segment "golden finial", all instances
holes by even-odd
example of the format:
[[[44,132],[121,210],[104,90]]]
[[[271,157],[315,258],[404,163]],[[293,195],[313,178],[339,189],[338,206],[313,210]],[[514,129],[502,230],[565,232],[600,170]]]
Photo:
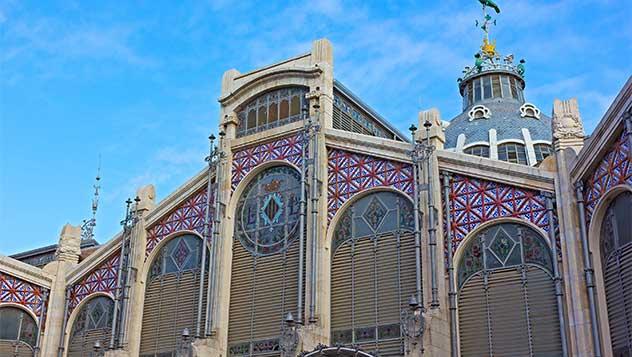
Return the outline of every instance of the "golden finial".
[[[496,41],[494,40],[492,44],[487,38],[483,38],[483,43],[481,47],[481,50],[485,56],[489,58],[493,58],[497,56],[496,47]]]

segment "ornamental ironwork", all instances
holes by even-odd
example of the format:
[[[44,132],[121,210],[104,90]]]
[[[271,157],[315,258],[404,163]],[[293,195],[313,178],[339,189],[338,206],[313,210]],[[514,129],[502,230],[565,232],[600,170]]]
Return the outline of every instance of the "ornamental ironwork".
[[[246,249],[254,255],[261,256],[274,254],[287,249],[298,236],[298,229],[300,217],[300,187],[301,177],[298,171],[288,166],[278,166],[266,170],[255,177],[246,188],[238,203],[237,212],[236,237]]]

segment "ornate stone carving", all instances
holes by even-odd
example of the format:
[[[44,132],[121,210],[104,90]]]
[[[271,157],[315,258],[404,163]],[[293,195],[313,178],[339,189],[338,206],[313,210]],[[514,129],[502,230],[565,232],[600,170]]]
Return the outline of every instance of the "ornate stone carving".
[[[62,229],[58,246],[56,253],[57,258],[61,261],[78,262],[78,259],[81,253],[80,245],[81,245],[81,226],[73,226],[67,223]]]
[[[580,115],[577,100],[575,98],[562,101],[557,99],[554,101],[552,125],[553,135],[555,139],[580,139],[584,137],[583,124]]]

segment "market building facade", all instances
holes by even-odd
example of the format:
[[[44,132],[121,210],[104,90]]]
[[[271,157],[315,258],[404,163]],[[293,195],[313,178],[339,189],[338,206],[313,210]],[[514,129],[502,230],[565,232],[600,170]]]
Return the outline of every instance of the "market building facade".
[[[463,113],[445,122],[436,108],[420,112],[410,133],[401,133],[335,78],[333,47],[327,39],[316,40],[308,53],[245,74],[231,69],[223,75],[218,135],[212,138],[206,167],[159,203],[152,184],[139,189],[135,200],[129,201],[122,231],[100,246],[92,238],[89,225],[63,227],[58,244],[0,259],[0,356],[419,356],[626,356],[632,354],[632,167],[632,79],[627,82],[589,138],[585,135],[576,99],[555,100],[550,117],[524,98],[525,62],[514,63],[513,56],[500,56],[487,37],[472,66],[466,68],[457,85],[463,98]]]

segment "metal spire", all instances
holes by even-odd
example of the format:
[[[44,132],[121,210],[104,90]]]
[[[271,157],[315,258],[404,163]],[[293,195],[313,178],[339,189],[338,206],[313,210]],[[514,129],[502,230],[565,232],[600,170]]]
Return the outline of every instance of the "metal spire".
[[[100,183],[101,156],[99,154],[99,159],[98,164],[97,173],[93,187],[94,188],[94,192],[92,200],[92,216],[89,220],[84,220],[81,228],[82,232],[82,240],[93,239],[94,237],[94,229],[96,225],[96,215],[98,208],[99,199]]]

